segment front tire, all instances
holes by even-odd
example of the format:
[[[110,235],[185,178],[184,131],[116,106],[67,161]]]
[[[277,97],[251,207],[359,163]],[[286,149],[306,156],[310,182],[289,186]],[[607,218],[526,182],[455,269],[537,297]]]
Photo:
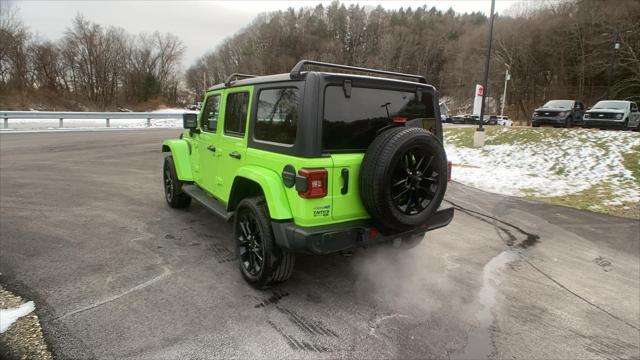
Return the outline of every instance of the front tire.
[[[168,205],[172,208],[184,208],[188,207],[191,201],[190,197],[182,191],[182,182],[177,178],[176,171],[172,156],[167,156],[164,161],[163,172],[163,178],[165,198]]]
[[[263,289],[275,283],[284,282],[292,276],[296,256],[284,249],[279,248],[275,243],[270,221],[271,221],[264,197],[260,196],[243,199],[239,204],[236,211],[234,222],[234,237],[239,265],[242,276],[250,285],[257,289]]]

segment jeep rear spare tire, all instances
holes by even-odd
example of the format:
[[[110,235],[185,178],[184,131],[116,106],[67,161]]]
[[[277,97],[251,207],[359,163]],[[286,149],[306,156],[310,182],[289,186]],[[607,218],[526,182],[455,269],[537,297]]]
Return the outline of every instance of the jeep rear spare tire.
[[[442,143],[431,133],[425,129],[413,127],[395,127],[381,133],[370,145],[363,159],[360,174],[360,192],[363,203],[372,218],[384,228],[400,231],[425,224],[438,208],[445,194],[447,183],[447,159]]]

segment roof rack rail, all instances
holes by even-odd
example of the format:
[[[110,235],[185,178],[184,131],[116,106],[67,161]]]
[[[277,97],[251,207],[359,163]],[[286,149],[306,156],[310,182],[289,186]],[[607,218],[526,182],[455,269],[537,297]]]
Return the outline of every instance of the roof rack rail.
[[[225,86],[229,86],[232,82],[241,79],[254,78],[257,76],[255,75],[251,75],[239,73],[234,73],[232,74],[226,78],[224,82]]]
[[[290,72],[290,78],[295,80],[300,78],[300,74],[302,70],[305,65],[313,65],[331,68],[343,69],[344,70],[356,71],[373,73],[387,75],[409,78],[418,80],[418,82],[426,84],[426,79],[424,76],[418,75],[395,72],[367,68],[344,65],[329,63],[322,62],[310,60],[301,60],[294,66]]]

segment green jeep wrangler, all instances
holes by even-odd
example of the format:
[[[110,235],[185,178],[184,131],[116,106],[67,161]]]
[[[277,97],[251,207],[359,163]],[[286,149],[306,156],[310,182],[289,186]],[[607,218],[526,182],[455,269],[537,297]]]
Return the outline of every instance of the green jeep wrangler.
[[[323,255],[388,242],[397,246],[410,247],[420,242],[425,232],[445,226],[453,219],[453,208],[442,204],[450,171],[443,145],[437,91],[421,76],[304,60],[296,64],[290,73],[266,76],[234,74],[224,82],[207,90],[201,113],[184,114],[184,130],[179,139],[164,140],[162,151],[166,153],[163,175],[166,201],[173,208],[186,208],[193,199],[227,220],[234,219],[234,240],[241,272],[246,281],[258,289],[287,280],[292,274],[296,253]],[[340,69],[349,73],[302,71],[305,65]],[[380,74],[387,77],[355,75],[354,73]]]

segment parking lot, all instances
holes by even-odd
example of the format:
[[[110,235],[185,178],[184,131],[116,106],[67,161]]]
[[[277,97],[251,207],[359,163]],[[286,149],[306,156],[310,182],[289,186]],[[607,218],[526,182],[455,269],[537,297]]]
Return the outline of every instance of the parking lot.
[[[230,357],[253,358],[588,358],[619,359],[640,357],[640,224],[638,220],[615,217],[487,193],[452,182],[446,199],[457,207],[453,224],[430,234],[417,248],[406,251],[389,248],[361,249],[351,256],[299,257],[293,277],[287,283],[263,292],[245,285],[237,268],[229,226],[195,203],[187,211],[175,211],[165,205],[162,187],[162,138],[177,137],[180,130],[145,130],[0,134],[0,281],[11,290],[34,302],[47,340],[57,358],[175,358]]]

